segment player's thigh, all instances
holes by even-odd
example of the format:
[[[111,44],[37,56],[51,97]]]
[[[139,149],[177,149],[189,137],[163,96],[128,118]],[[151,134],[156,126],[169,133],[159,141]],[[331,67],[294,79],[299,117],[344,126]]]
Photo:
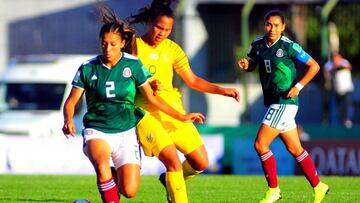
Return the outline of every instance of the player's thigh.
[[[146,114],[143,119],[139,122],[137,126],[137,130],[140,142],[144,152],[146,156],[156,156],[158,157],[160,152],[166,147],[173,144],[173,142],[170,136],[166,131],[163,126],[161,122],[151,115],[150,114]]]
[[[254,145],[255,149],[259,154],[263,154],[269,151],[270,149],[270,145],[275,138],[279,135],[280,131],[281,130],[276,129],[264,124],[262,124],[259,129],[256,137]]]
[[[282,140],[286,146],[289,152],[295,156],[296,156],[300,155],[303,151],[304,150],[301,144],[301,142],[296,128],[295,128],[291,130],[280,134]]]
[[[84,129],[83,131],[84,145],[84,149],[83,149],[85,154],[96,168],[101,164],[108,163],[111,153],[111,149],[110,144],[109,144],[107,139],[107,135],[101,132],[94,129]]]

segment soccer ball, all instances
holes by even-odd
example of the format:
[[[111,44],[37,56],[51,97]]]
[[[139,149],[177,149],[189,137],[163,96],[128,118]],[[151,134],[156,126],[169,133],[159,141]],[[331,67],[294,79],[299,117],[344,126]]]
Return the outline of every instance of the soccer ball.
[[[85,199],[78,199],[76,200],[75,200],[71,203],[93,203],[89,200]]]

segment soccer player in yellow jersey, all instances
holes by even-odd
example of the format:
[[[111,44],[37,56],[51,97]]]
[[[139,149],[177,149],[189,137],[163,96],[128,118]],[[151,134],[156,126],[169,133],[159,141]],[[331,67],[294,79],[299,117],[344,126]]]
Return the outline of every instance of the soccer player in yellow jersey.
[[[173,74],[174,72],[180,76],[189,87],[201,92],[217,94],[232,97],[237,101],[241,100],[237,90],[233,88],[226,88],[216,85],[198,77],[191,70],[188,59],[181,47],[168,38],[171,32],[174,22],[174,13],[170,6],[171,1],[158,0],[154,0],[151,6],[140,9],[138,14],[132,16],[132,23],[145,23],[149,28],[146,34],[137,38],[138,57],[153,76],[151,84],[156,94],[163,99],[174,108],[180,112],[185,112],[181,99],[181,94],[177,89],[173,87]],[[195,126],[191,123],[185,123],[174,119],[159,111],[148,104],[145,99],[139,95],[136,99],[136,104],[146,111],[148,115],[137,125],[141,144],[146,155],[151,156],[157,156],[164,164],[167,170],[166,174],[161,174],[159,180],[167,188],[169,202],[187,202],[187,198],[185,180],[190,178],[206,169],[208,165],[208,159],[206,150],[200,135]],[[176,148],[185,155],[186,159],[182,165],[176,153]]]

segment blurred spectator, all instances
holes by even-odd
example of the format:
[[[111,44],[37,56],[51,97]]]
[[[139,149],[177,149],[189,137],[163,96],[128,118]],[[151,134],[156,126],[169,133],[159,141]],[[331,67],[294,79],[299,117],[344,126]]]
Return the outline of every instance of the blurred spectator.
[[[342,57],[342,55],[334,51],[331,55],[331,59],[326,63],[324,68],[325,70],[325,77],[331,78],[332,83],[334,92],[336,96],[336,100],[338,117],[343,124],[348,128],[352,128],[352,94],[354,87],[352,79],[351,72],[352,67],[349,61]]]

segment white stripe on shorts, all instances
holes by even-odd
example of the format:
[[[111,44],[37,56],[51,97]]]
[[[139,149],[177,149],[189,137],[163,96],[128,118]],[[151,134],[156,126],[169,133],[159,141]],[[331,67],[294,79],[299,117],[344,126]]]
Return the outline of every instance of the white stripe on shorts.
[[[293,129],[296,128],[295,118],[298,108],[298,106],[293,104],[272,104],[268,109],[262,121],[262,123],[276,129],[280,130],[281,132],[285,132]]]
[[[271,123],[270,126],[274,128],[276,128],[276,127],[279,123],[280,120],[285,110],[285,106],[284,104],[280,104],[279,107],[279,109],[275,111],[274,115],[272,116],[275,118],[271,119]]]

